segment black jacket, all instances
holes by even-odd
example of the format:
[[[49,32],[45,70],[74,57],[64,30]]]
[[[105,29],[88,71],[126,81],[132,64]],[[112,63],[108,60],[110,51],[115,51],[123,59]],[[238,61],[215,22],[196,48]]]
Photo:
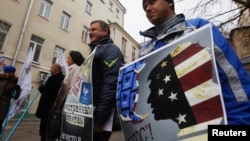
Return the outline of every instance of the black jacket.
[[[45,86],[44,87],[40,87],[41,96],[36,113],[36,116],[39,118],[44,117],[48,117],[50,111],[54,103],[59,91],[61,87],[61,85],[64,79],[65,75],[62,74],[62,73],[58,73],[60,74],[53,75],[50,77],[48,79]]]
[[[120,50],[113,42],[111,38],[108,37],[103,39],[97,44],[90,44],[91,51],[95,49],[93,48],[97,48],[95,54],[92,66],[92,71],[93,93],[93,101],[95,109],[94,112],[94,122],[98,124],[103,125],[108,119],[110,115],[112,110],[115,109],[116,105],[116,94],[118,75],[120,67],[124,64],[124,59],[123,55]]]

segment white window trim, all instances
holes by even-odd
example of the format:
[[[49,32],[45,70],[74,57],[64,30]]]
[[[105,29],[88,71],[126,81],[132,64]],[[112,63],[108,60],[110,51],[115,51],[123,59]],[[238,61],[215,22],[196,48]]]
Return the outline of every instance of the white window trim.
[[[90,1],[87,1],[86,5],[85,10],[88,14],[91,14],[93,5],[92,4]]]
[[[51,10],[52,8],[52,3],[48,2],[50,1],[45,0],[41,0],[41,1],[38,11],[38,15],[42,16],[44,18],[49,19]],[[40,9],[42,4],[44,4],[45,7],[42,9],[42,13],[40,13]],[[48,17],[46,17],[46,12],[48,9],[46,8],[50,8],[49,9]]]
[[[69,14],[66,12],[64,10],[61,16],[60,27],[64,30],[68,31],[69,30],[70,22],[70,14]],[[68,21],[68,25],[67,26],[66,21]],[[64,19],[62,22],[62,17]]]

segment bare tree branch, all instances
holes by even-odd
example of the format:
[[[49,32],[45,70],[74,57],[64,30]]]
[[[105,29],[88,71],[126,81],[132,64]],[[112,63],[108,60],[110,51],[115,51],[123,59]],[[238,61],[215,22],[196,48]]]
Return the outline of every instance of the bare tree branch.
[[[244,5],[246,8],[250,8],[250,1],[249,0],[246,2],[242,0],[231,0],[233,1],[240,4]]]
[[[220,16],[223,16],[224,14],[232,12],[236,10],[239,10],[239,8],[235,8],[235,9],[230,10],[223,13],[221,13],[217,15],[213,16],[215,17],[208,18],[208,20],[211,20]]]
[[[183,0],[177,0],[178,3],[184,2],[188,4],[183,11],[184,12],[189,12],[184,14],[188,17],[187,18],[203,17],[207,19],[212,22],[222,30],[220,31],[228,30],[228,31],[236,27],[238,22],[241,18],[243,14],[243,12],[246,12],[250,7],[250,0],[232,0],[231,2],[231,6],[227,6],[230,5],[230,0],[225,1],[219,0],[199,0],[195,1]],[[193,5],[189,4],[192,3]]]

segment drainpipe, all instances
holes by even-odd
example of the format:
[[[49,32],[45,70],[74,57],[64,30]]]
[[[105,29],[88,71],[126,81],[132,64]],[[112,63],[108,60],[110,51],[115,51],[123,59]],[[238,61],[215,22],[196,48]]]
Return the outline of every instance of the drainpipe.
[[[17,48],[15,52],[15,53],[12,64],[14,67],[17,59],[17,57],[19,53],[20,47],[21,49],[21,44],[23,40],[24,34],[26,30],[27,23],[29,19],[30,14],[33,4],[34,0],[31,0],[29,6],[25,19],[22,30],[18,43]]]

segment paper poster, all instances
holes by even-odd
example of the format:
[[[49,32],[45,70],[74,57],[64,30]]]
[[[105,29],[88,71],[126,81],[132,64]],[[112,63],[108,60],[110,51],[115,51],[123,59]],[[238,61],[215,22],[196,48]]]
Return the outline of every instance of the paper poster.
[[[62,130],[60,140],[63,141],[92,141],[93,137],[92,138],[93,128],[93,106],[92,95],[93,91],[92,84],[92,76],[91,71],[92,67],[92,63],[95,53],[95,49],[87,58],[84,62],[79,71],[77,77],[77,79],[70,91],[66,99],[64,106],[62,116],[63,114],[63,119]]]
[[[207,130],[209,124],[226,124],[225,116],[218,75],[214,58],[213,44],[210,24],[190,33],[184,37],[180,38],[165,46],[125,66],[120,69],[117,91],[117,103],[123,132],[126,141],[167,141],[184,140],[201,135],[206,134]]]

